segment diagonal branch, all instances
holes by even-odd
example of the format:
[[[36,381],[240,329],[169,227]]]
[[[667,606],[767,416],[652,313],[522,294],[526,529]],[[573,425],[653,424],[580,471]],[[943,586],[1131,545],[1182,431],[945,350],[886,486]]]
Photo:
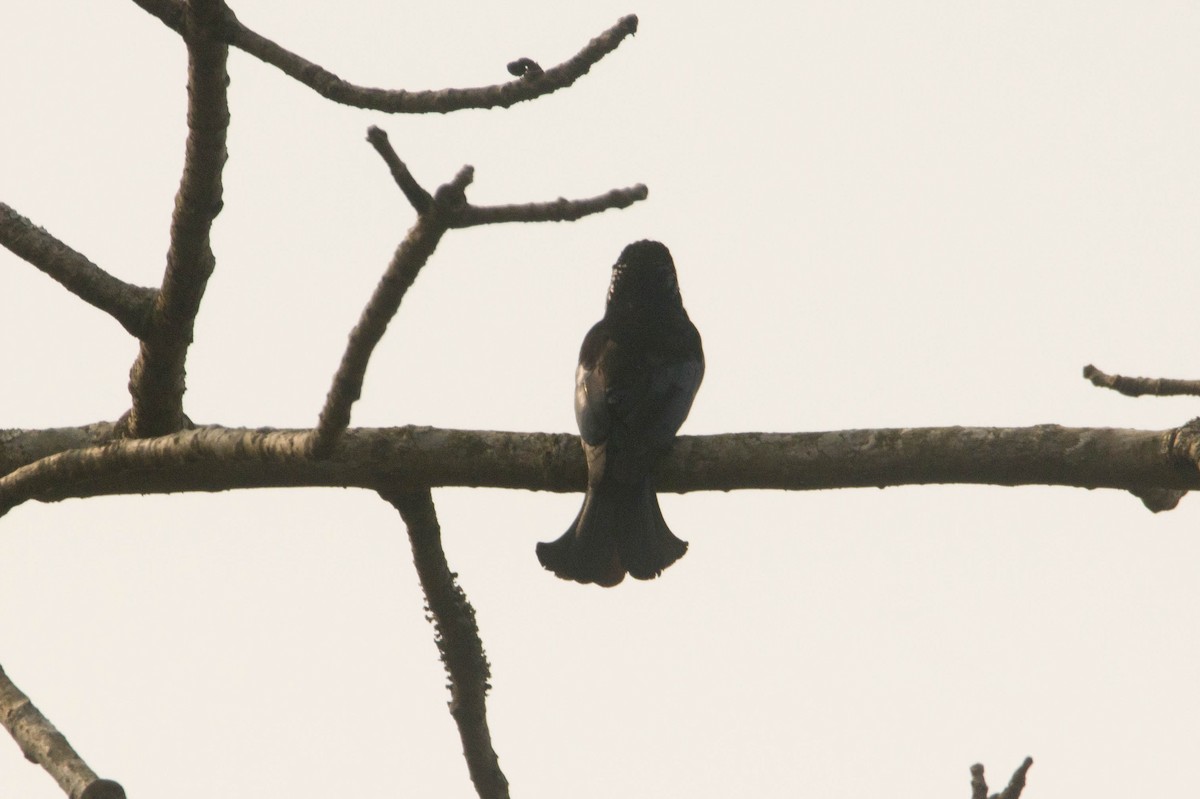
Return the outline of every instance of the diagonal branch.
[[[186,426],[182,400],[185,389],[185,361],[200,303],[215,264],[210,237],[212,223],[222,207],[222,171],[227,158],[226,137],[229,122],[227,58],[229,49],[221,39],[221,27],[227,11],[222,0],[190,0],[184,5],[183,30],[188,52],[188,132],[184,166],[171,226],[171,238],[163,282],[151,315],[151,324],[129,376],[132,405],[126,428],[133,437],[159,436]]]
[[[27,760],[43,767],[72,799],[125,799],[124,789],[117,782],[99,778],[74,750],[66,739],[8,677],[0,667],[0,723],[10,734],[20,747]]]
[[[508,799],[509,788],[492,744],[486,716],[486,695],[490,687],[490,667],[480,638],[474,610],[450,569],[441,542],[441,532],[434,505],[428,488],[409,492],[381,491],[381,496],[398,510],[407,527],[418,577],[426,599],[426,609],[435,628],[435,641],[450,680],[450,711],[458,728],[470,775],[480,799]]]
[[[588,43],[572,58],[547,70],[526,69],[518,79],[490,86],[419,91],[393,90],[360,86],[344,80],[326,69],[295,54],[245,26],[230,13],[223,36],[228,43],[274,67],[332,101],[351,106],[391,113],[445,113],[467,109],[505,108],[569,87],[637,30],[638,21],[635,15],[626,16]],[[138,5],[177,32],[182,32],[185,25],[180,0],[134,0]],[[528,59],[520,59],[514,63],[532,62]]]
[[[380,490],[448,486],[503,488],[561,492],[581,492],[586,484],[586,467],[577,435],[457,430],[417,427],[348,430],[327,460],[308,458],[309,430],[234,429],[207,427],[146,440],[120,440],[99,446],[53,452],[14,446],[20,457],[9,458],[6,442],[22,434],[0,430],[0,515],[24,502],[120,494],[152,494],[271,487],[332,486]],[[1144,492],[1148,489],[1200,490],[1200,423],[1178,428],[1156,431],[1047,425],[1025,428],[907,428],[795,433],[745,433],[680,437],[656,473],[656,489],[663,492],[722,491],[749,489],[800,490],[933,484],[1054,485]],[[61,430],[43,444],[48,448],[72,439]],[[74,440],[101,433],[91,427]]]
[[[1153,396],[1200,396],[1200,380],[1189,380],[1161,378],[1133,377],[1107,374],[1090,364],[1083,368],[1083,377],[1096,386],[1110,389],[1130,397]]]
[[[473,169],[465,165],[449,183],[442,186],[432,195],[419,184],[391,146],[386,133],[380,128],[370,127],[367,138],[388,166],[394,180],[418,214],[418,219],[399,246],[352,332],[312,437],[311,452],[315,458],[327,458],[350,423],[352,405],[360,396],[370,358],[409,289],[447,231],[452,228],[503,222],[571,221],[612,208],[623,208],[648,196],[645,186],[614,190],[595,198],[572,201],[560,199],[552,203],[487,207],[472,206],[465,200],[465,191],[473,178]]]
[[[110,315],[135,337],[142,338],[147,330],[147,320],[157,292],[152,289],[129,284],[111,275],[42,228],[35,225],[6,204],[0,203],[0,244],[45,273],[86,302]]]
[[[461,200],[462,192],[471,179],[470,167],[464,167],[451,182],[442,186],[434,197],[420,187],[391,147],[384,131],[372,126],[367,138],[388,164],[394,178],[418,213],[418,219],[397,248],[392,259],[350,335],[349,340],[312,437],[311,452],[317,458],[327,458],[350,422],[352,405],[360,396],[370,357],[397,311],[406,293],[448,229],[448,218],[456,199]]]

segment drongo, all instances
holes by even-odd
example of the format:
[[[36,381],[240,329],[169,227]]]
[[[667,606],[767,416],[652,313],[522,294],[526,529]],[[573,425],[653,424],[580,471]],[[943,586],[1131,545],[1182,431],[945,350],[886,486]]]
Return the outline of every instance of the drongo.
[[[537,555],[543,566],[561,578],[609,587],[620,583],[627,573],[638,579],[652,579],[685,554],[688,544],[675,536],[663,519],[651,479],[652,468],[667,453],[689,411],[705,370],[701,339],[682,304],[673,260],[666,245],[645,239],[626,246],[613,268],[604,317],[592,327],[583,340],[575,380],[575,412],[588,467],[588,484],[582,508],[566,533],[553,542],[537,544]]]

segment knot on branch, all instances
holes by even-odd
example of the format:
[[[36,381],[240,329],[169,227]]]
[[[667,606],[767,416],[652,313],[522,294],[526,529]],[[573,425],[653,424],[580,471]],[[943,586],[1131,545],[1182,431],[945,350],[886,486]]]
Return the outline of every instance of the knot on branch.
[[[527,57],[523,57],[511,62],[507,66],[507,71],[512,75],[527,79],[531,79],[539,77],[545,73],[542,67],[535,61]]]

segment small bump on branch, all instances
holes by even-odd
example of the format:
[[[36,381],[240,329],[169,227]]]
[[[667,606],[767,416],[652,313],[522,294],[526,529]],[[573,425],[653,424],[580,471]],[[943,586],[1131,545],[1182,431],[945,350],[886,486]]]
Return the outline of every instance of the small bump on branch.
[[[523,57],[507,64],[507,71],[512,75],[524,78],[535,78],[544,74],[542,67],[535,61],[527,57]]]

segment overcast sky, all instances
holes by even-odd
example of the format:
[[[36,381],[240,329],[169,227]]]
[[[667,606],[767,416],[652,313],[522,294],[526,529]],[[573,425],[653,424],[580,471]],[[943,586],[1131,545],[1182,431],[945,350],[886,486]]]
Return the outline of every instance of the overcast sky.
[[[640,14],[640,31],[569,90],[506,110],[397,117],[336,106],[238,50],[230,56],[232,121],[223,211],[213,230],[217,259],[188,363],[187,414],[201,424],[288,427],[314,424],[349,331],[413,215],[363,134],[377,124],[428,189],[474,164],[473,202],[488,204],[586,196],[644,181],[649,201],[571,224],[496,226],[448,233],[377,350],[352,423],[573,432],[573,371],[581,337],[602,312],[610,265],[628,241],[660,238],[675,254],[685,304],[703,336],[709,366],[685,434],[940,425],[1173,427],[1200,413],[1196,399],[1127,399],[1082,381],[1081,366],[1152,376],[1200,377],[1195,353],[1200,237],[1200,10],[1192,3],[1142,2],[666,2],[241,2],[232,6],[248,26],[357,83],[409,90],[500,83],[514,57],[558,64],[627,12]],[[1200,500],[1155,517],[1124,492],[951,486],[875,490],[706,493],[663,497],[666,520],[691,550],[659,580],[605,590],[561,582],[539,568],[533,546],[566,530],[581,496],[477,489],[435,491],[449,559],[476,608],[493,670],[492,735],[515,797],[968,797],[969,765],[982,760],[997,791],[1026,755],[1035,757],[1027,797],[1187,795],[1200,742]],[[391,507],[362,490],[281,490],[25,504],[0,522],[0,663],[96,769],[136,797],[472,795],[402,526]],[[159,283],[185,140],[185,52],[179,38],[128,1],[13,3],[0,14],[0,198],[119,277],[145,286]],[[0,428],[44,428],[115,419],[126,409],[135,342],[113,321],[5,251],[0,252],[0,333],[5,345]],[[59,797],[51,779],[0,740],[0,797]]]

